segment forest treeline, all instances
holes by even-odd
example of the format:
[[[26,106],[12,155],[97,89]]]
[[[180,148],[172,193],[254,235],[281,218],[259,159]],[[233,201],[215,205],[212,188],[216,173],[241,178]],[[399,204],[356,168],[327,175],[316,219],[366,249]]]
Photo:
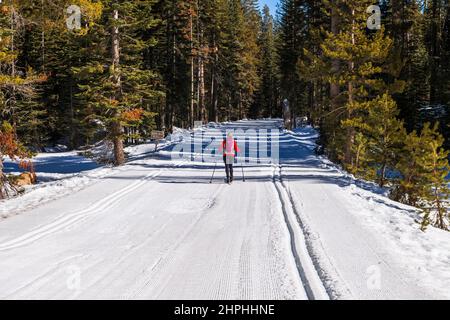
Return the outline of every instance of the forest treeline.
[[[449,191],[447,178],[449,174],[448,153],[444,148],[449,146],[450,64],[450,8],[448,0],[419,1],[415,0],[357,0],[294,1],[284,0],[281,7],[280,30],[282,50],[278,50],[280,57],[281,96],[291,94],[289,100],[297,112],[308,114],[321,133],[322,152],[356,176],[375,181],[382,187],[389,186],[391,199],[422,208],[425,214],[422,223],[423,230],[430,224],[447,230],[449,213],[448,203]],[[375,16],[378,8],[381,19],[380,27],[372,28]]]
[[[0,170],[3,156],[26,158],[46,145],[63,144],[72,149],[88,145],[105,138],[113,142],[115,163],[120,166],[125,160],[123,146],[149,137],[151,130],[160,129],[170,133],[174,126],[191,128],[195,121],[222,121],[248,118],[281,117],[283,100],[288,99],[292,118],[306,116],[321,133],[320,151],[352,173],[391,188],[394,200],[422,207],[427,214],[424,223],[446,228],[448,190],[445,178],[448,173],[449,122],[450,88],[450,9],[448,0],[281,0],[277,14],[272,14],[266,6],[261,11],[256,0],[4,0],[0,5]],[[368,19],[374,13],[366,9],[375,4],[381,8],[381,28],[373,30],[367,27]],[[6,183],[8,177],[0,173],[0,187]],[[80,8],[80,24],[73,23],[78,16],[75,8]]]

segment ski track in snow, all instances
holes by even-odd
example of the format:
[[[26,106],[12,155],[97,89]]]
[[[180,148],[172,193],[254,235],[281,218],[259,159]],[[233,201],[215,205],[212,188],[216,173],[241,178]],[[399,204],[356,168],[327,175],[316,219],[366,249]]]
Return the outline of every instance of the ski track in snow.
[[[429,236],[418,237],[410,208],[396,204],[370,190],[365,190],[329,162],[313,154],[315,130],[306,128],[298,132],[283,132],[280,139],[280,165],[246,165],[246,182],[242,182],[240,166],[235,167],[235,182],[230,186],[223,184],[223,166],[218,166],[214,183],[209,185],[213,164],[170,160],[171,146],[154,155],[144,154],[118,170],[100,175],[91,183],[83,183],[83,187],[63,191],[63,196],[0,221],[0,299],[102,299],[416,299],[449,297],[450,273],[444,269],[450,260],[450,237],[432,229]],[[278,129],[280,120],[264,120],[210,125],[219,129]],[[432,251],[425,261],[414,257],[428,251]],[[433,248],[432,241],[437,239],[442,249]],[[416,262],[417,268],[405,264],[410,261]],[[373,286],[373,271],[377,277]]]

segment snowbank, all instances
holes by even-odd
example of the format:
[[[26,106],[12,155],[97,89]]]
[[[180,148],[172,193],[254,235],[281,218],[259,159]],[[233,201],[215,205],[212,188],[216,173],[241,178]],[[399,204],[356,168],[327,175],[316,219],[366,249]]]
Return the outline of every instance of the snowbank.
[[[103,165],[96,163],[93,159],[80,155],[83,152],[77,151],[65,152],[39,153],[33,160],[34,165],[38,180],[37,185],[24,186],[24,193],[16,197],[9,199],[0,201],[0,219],[4,219],[21,213],[28,209],[33,208],[60,198],[81,190],[105,177],[115,173],[118,169],[114,168],[110,165]],[[154,143],[148,143],[139,145],[127,147],[125,151],[131,159],[154,151],[155,147]],[[95,157],[103,157],[109,154],[112,158],[112,150],[107,143],[102,142],[94,146],[91,150]],[[18,163],[5,158],[4,165],[5,174],[19,174],[24,171],[18,167]]]
[[[430,226],[425,233],[420,230],[421,213],[418,209],[391,200],[388,196],[388,190],[373,183],[357,179],[344,171],[324,157],[318,157],[311,153],[309,157],[318,159],[313,168],[290,168],[286,173],[287,183],[300,213],[302,222],[309,235],[308,239],[312,253],[316,257],[320,269],[334,281],[330,284],[335,290],[337,298],[372,298],[376,296],[393,299],[427,299],[450,298],[450,233]],[[296,129],[293,135],[298,138],[309,137],[309,142],[305,141],[306,145],[314,144],[315,137],[310,128]],[[380,287],[371,289],[372,293],[367,293],[367,282],[371,274],[379,276]],[[391,285],[396,282],[400,283],[395,288]],[[418,291],[414,291],[413,287],[419,287]]]

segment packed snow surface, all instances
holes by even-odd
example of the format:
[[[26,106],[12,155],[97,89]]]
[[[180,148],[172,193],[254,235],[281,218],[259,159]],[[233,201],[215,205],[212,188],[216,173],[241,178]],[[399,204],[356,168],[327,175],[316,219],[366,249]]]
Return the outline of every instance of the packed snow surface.
[[[166,142],[158,152],[153,152],[154,144],[130,148],[130,161],[121,168],[100,167],[87,159],[70,153],[41,156],[41,167],[37,166],[38,176],[49,176],[48,181],[30,189],[22,196],[0,203],[0,264],[0,299],[99,299],[104,298],[123,299],[450,299],[450,233],[431,228],[425,233],[420,231],[417,222],[419,215],[415,209],[391,201],[373,184],[356,180],[314,153],[316,132],[308,127],[289,132],[280,130],[280,120],[263,120],[209,125],[217,131],[219,141],[226,130],[238,129],[238,142],[245,131],[248,142],[258,142],[261,136],[256,131],[271,129],[281,133],[279,140],[279,163],[244,163],[245,183],[240,164],[235,167],[235,182],[231,185],[225,185],[222,159],[218,159],[213,183],[209,183],[217,161],[200,162],[195,148],[189,152],[193,159],[180,158],[176,143]],[[178,130],[171,141],[183,141],[190,133]]]

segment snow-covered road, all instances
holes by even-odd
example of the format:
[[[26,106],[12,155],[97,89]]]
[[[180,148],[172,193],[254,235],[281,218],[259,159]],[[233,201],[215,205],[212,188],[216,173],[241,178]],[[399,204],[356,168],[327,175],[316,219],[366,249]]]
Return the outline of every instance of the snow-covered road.
[[[280,164],[247,165],[245,169],[246,182],[241,181],[241,168],[235,168],[236,182],[230,186],[223,183],[223,167],[219,166],[213,184],[208,183],[215,164],[170,159],[171,147],[156,154],[147,154],[94,180],[84,188],[0,222],[0,298],[101,299],[301,299],[354,298],[359,299],[448,298],[450,249],[450,237],[433,229],[425,236],[418,231],[409,208],[395,204],[384,197],[353,183],[350,178],[313,153],[315,132],[309,128],[296,133],[282,133],[280,141]],[[280,121],[268,120],[218,125],[219,129],[278,129]],[[426,254],[438,239],[440,248],[411,266],[415,254]]]

